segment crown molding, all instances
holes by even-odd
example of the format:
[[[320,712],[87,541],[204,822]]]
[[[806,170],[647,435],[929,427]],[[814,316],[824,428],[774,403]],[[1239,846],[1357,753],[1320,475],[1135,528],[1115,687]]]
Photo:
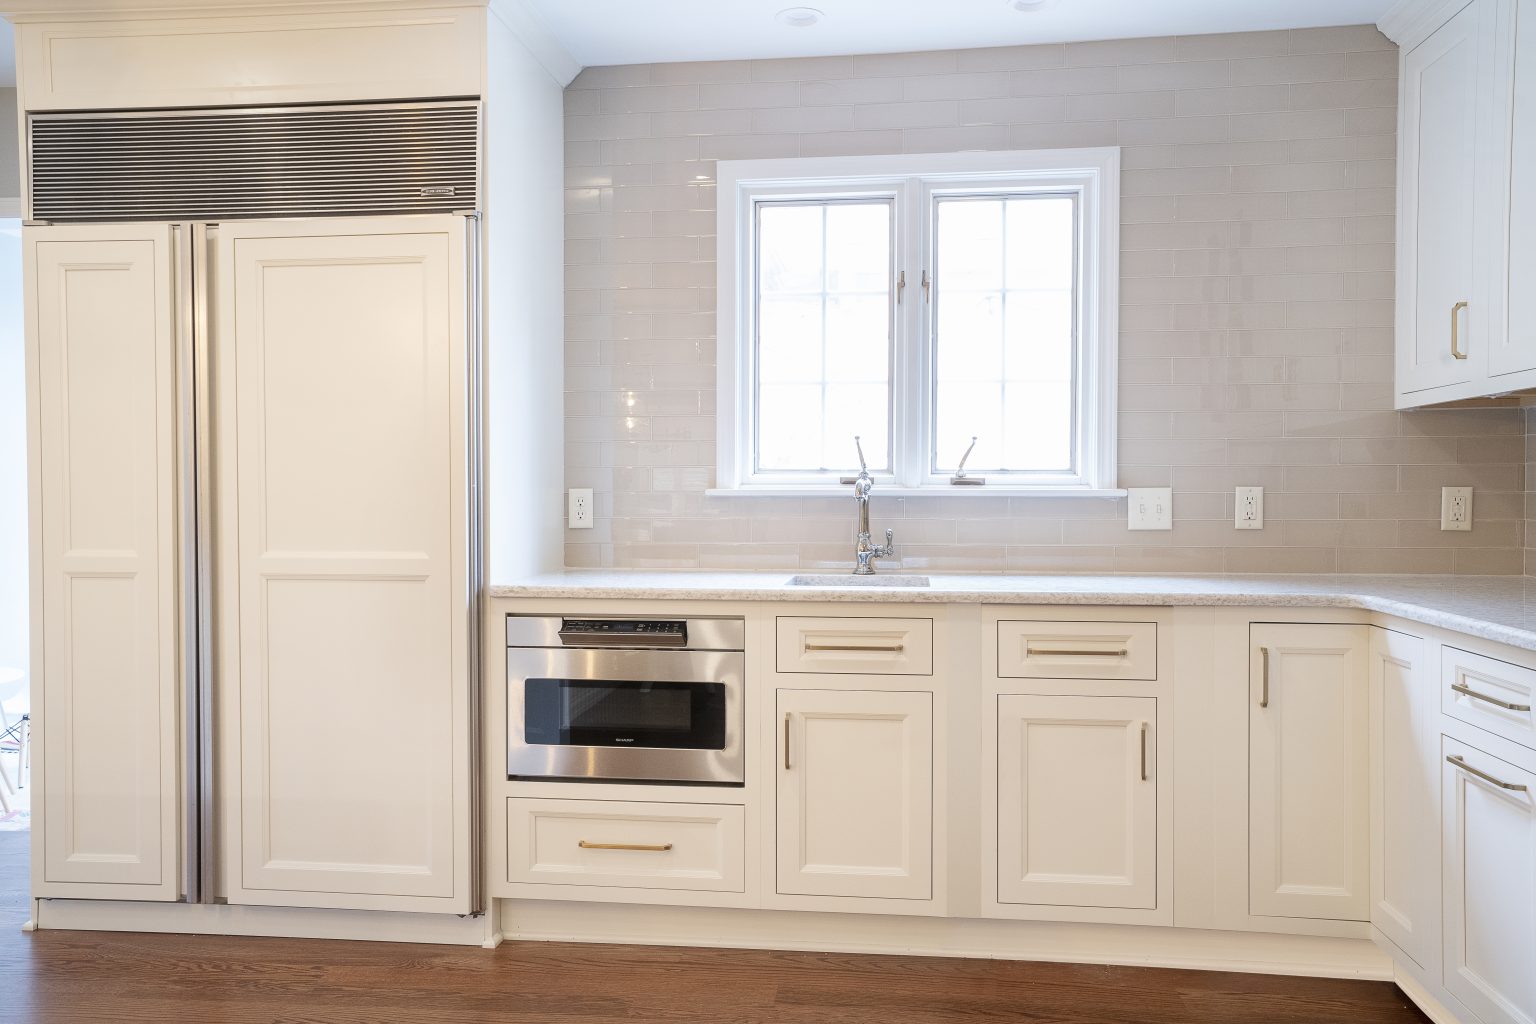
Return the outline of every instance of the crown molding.
[[[188,17],[204,15],[336,13],[363,10],[401,10],[458,7],[486,7],[490,0],[0,0],[0,17],[16,22],[63,21],[152,17]]]
[[[1397,0],[1376,23],[1380,31],[1403,49],[1411,49],[1452,17],[1460,8],[1465,6],[1466,0]]]
[[[563,90],[584,68],[547,28],[527,0],[489,0],[490,13],[506,24]]]

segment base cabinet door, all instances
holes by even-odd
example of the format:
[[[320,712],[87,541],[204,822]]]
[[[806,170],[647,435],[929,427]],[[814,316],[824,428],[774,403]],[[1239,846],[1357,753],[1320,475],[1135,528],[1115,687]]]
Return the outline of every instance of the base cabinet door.
[[[928,900],[932,898],[933,695],[928,692],[903,692],[779,689],[776,705],[781,726],[777,795],[777,891],[782,894]]]
[[[1439,830],[1438,712],[1435,667],[1428,659],[1439,648],[1418,637],[1372,626],[1370,661],[1371,880],[1370,923],[1422,968],[1434,968],[1439,958]]]
[[[1368,919],[1369,786],[1367,745],[1360,741],[1368,729],[1367,666],[1370,627],[1350,624],[1254,623],[1250,628],[1251,648],[1249,830],[1249,913],[1262,916],[1361,921]]]
[[[465,243],[461,217],[404,217],[226,224],[218,228],[215,352],[218,687],[225,796],[226,894],[230,903],[466,913],[472,908],[469,710],[469,623]]]
[[[1000,903],[1155,910],[1157,893],[1157,780],[1155,776],[1156,698],[1006,695],[998,697],[998,899]]]
[[[41,640],[31,667],[42,683],[34,724],[38,828],[34,835],[33,896],[172,901],[182,892],[178,843],[179,538],[176,532],[178,348],[173,323],[172,228],[162,225],[28,227],[24,234],[32,478],[31,526],[35,547],[34,629]]]
[[[1477,1014],[1483,1024],[1527,1024],[1536,1019],[1536,802],[1536,775],[1446,736],[1441,764],[1444,852],[1443,895],[1445,988]]]

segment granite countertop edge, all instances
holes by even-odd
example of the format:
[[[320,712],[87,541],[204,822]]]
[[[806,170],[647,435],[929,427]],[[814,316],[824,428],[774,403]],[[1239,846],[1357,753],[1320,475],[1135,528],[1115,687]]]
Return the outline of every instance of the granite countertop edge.
[[[1116,576],[1035,575],[931,575],[931,587],[790,586],[790,572],[622,571],[569,570],[538,575],[488,587],[490,598],[620,600],[786,601],[833,603],[975,603],[1037,605],[1325,607],[1372,611],[1536,652],[1536,579],[1519,576],[1379,575],[1159,576],[1129,574]]]

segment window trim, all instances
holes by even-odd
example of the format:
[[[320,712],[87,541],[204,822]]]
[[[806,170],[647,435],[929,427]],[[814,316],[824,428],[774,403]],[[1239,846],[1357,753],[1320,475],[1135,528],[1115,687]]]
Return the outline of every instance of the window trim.
[[[757,200],[796,195],[895,194],[895,273],[906,270],[909,295],[920,295],[923,269],[933,267],[930,217],[910,226],[901,221],[910,214],[913,189],[925,211],[935,192],[1031,187],[1080,194],[1079,305],[1078,357],[1085,385],[1076,391],[1083,404],[1077,415],[1079,473],[1072,477],[1040,475],[1035,483],[1024,483],[1023,474],[993,475],[984,487],[960,487],[929,471],[932,399],[924,396],[913,409],[908,399],[930,376],[932,334],[923,323],[932,310],[929,302],[915,301],[895,305],[891,385],[892,473],[873,475],[885,494],[1088,496],[1118,494],[1116,444],[1119,264],[1119,147],[1075,149],[726,161],[717,164],[717,408],[716,483],[710,495],[840,495],[846,488],[824,474],[756,474],[752,448],[755,431],[751,334],[755,285],[752,224]]]

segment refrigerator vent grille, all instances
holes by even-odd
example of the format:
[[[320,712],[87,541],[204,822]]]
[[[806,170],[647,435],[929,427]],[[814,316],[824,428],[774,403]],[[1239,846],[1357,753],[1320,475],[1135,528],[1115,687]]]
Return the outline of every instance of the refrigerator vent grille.
[[[452,212],[477,208],[478,103],[460,101],[418,104],[82,114],[32,115],[29,119],[30,217],[41,221],[155,221]]]

